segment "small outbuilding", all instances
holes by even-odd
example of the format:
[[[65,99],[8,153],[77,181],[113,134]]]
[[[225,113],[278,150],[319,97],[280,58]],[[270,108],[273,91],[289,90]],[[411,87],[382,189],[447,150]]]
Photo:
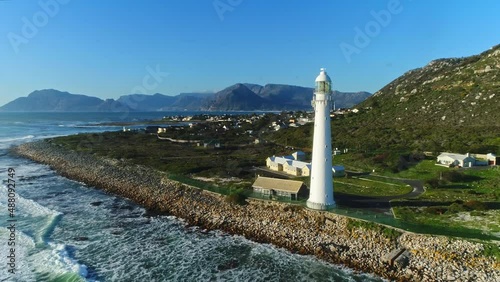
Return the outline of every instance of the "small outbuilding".
[[[335,165],[337,166],[332,166],[333,177],[341,177],[345,176],[345,170],[344,166],[343,166]]]
[[[277,197],[286,198],[292,200],[297,200],[299,197],[306,198],[308,194],[307,188],[303,182],[299,181],[266,177],[258,176],[252,186],[254,192],[259,193],[270,198]]]
[[[498,157],[494,154],[492,153],[488,153],[487,155],[488,165],[498,165],[500,162],[500,157]]]
[[[205,149],[206,148],[214,149],[217,148],[221,148],[221,144],[219,140],[207,140],[209,141],[205,141],[203,145]]]

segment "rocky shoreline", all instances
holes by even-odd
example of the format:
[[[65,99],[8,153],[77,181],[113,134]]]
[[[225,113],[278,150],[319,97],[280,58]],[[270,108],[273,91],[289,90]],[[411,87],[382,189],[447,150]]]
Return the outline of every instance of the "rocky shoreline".
[[[480,243],[438,236],[423,235],[405,232],[396,239],[390,239],[380,232],[360,227],[354,228],[347,226],[352,219],[326,212],[313,211],[280,203],[255,200],[248,200],[248,204],[243,206],[228,203],[223,196],[188,186],[168,179],[165,174],[146,167],[131,165],[123,161],[99,158],[92,155],[67,150],[46,140],[21,145],[12,149],[15,153],[41,163],[47,164],[64,176],[130,199],[135,202],[154,212],[174,215],[184,219],[190,224],[209,229],[219,229],[234,234],[242,235],[254,241],[269,243],[301,254],[312,255],[329,262],[343,265],[361,271],[374,274],[394,281],[500,281],[500,262],[491,257],[482,256],[484,246]],[[405,260],[392,266],[384,257],[395,250],[405,250]]]

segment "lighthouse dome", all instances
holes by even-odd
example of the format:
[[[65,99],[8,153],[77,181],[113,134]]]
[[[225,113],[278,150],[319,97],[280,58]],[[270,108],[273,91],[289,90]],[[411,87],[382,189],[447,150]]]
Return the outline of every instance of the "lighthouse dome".
[[[315,81],[316,82],[330,82],[331,84],[331,80],[330,78],[327,74],[325,69],[323,68],[320,69],[320,73],[317,77]]]

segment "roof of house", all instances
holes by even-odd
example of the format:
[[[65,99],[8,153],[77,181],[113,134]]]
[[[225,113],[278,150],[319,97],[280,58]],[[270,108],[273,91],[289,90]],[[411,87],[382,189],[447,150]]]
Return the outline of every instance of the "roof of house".
[[[343,171],[345,170],[344,166],[332,166],[332,171],[334,172]]]
[[[301,169],[302,169],[308,165],[309,163],[304,162],[300,161],[293,160],[289,160],[285,163],[287,163],[287,165]]]
[[[448,157],[455,160],[463,160],[468,157],[471,157],[469,156],[460,154],[452,153],[442,153],[437,157],[440,158]]]
[[[275,163],[289,166],[301,169],[308,168],[310,171],[312,166],[311,163],[290,159],[291,156],[278,157],[272,156],[274,157],[269,157],[270,160]],[[338,171],[343,171],[346,169],[342,166],[333,166],[332,169],[333,172]]]
[[[278,157],[272,156],[274,157],[269,157],[269,159],[273,162],[280,164],[284,164],[288,161],[293,160],[293,157],[291,156]]]
[[[278,191],[282,191],[294,193],[298,193],[300,189],[304,183],[300,181],[291,180],[274,178],[264,177],[259,176],[253,184],[252,187],[257,188],[266,189],[270,189]]]

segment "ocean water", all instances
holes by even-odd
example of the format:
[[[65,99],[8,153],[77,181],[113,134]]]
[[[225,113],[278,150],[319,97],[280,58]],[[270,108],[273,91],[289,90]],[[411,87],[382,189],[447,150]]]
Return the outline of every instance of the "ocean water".
[[[255,243],[244,238],[217,231],[206,232],[195,227],[187,227],[183,220],[169,216],[151,216],[141,207],[127,200],[60,176],[48,167],[10,154],[9,148],[15,145],[45,138],[87,132],[96,132],[122,130],[117,126],[95,126],[101,122],[124,121],[137,121],[160,118],[170,113],[0,113],[0,223],[0,281],[207,281],[382,281],[382,279],[323,262],[313,257],[297,255],[271,245]],[[11,235],[8,205],[9,198],[7,181],[9,168],[15,169],[15,237],[15,274],[9,273],[8,256],[12,247],[7,244]]]

